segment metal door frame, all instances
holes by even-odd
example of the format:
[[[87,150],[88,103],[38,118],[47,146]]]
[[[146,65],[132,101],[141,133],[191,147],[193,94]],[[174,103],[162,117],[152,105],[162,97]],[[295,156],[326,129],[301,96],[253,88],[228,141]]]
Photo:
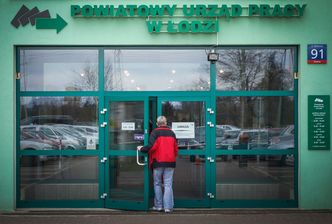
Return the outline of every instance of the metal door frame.
[[[163,97],[158,97],[157,102],[157,114],[158,116],[162,115],[162,102],[166,101],[170,101],[203,102],[205,103],[204,107],[205,115],[205,129],[206,133],[205,140],[206,144],[204,150],[179,150],[179,155],[185,155],[189,156],[193,155],[198,156],[205,156],[206,160],[205,161],[205,199],[177,199],[175,196],[174,201],[175,207],[180,207],[180,208],[184,207],[188,208],[190,207],[194,208],[205,207],[210,207],[210,202],[212,198],[211,187],[212,187],[211,182],[211,170],[213,162],[211,148],[211,134],[215,128],[206,124],[212,121],[213,112],[212,114],[209,109],[214,110],[211,108],[210,97],[200,96],[191,97],[189,96],[161,96]],[[210,160],[206,158],[212,158]]]
[[[108,208],[124,209],[129,210],[147,210],[149,205],[149,171],[147,163],[144,167],[144,201],[132,201],[120,200],[112,199],[112,195],[110,195],[109,188],[109,181],[110,175],[108,167],[109,167],[109,157],[126,156],[137,157],[136,150],[109,150],[109,137],[107,132],[109,126],[110,125],[106,124],[104,135],[105,146],[103,151],[104,155],[103,158],[108,158],[104,163],[103,171],[104,169],[104,183],[100,183],[105,186],[105,207]],[[120,102],[139,101],[144,103],[144,144],[147,144],[148,138],[148,131],[147,133],[149,122],[149,98],[142,96],[135,97],[105,97],[105,107],[107,110],[104,117],[105,118],[103,122],[107,122],[111,113],[110,109],[108,107],[110,102]],[[139,155],[144,156],[146,162],[147,160],[147,155],[145,154],[139,153]]]

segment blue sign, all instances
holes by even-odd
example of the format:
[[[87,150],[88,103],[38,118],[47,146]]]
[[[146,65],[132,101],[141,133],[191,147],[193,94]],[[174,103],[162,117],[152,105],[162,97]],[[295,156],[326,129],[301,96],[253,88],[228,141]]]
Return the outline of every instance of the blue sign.
[[[308,54],[307,64],[326,64],[327,62],[327,45],[325,44],[309,44],[307,48]]]
[[[144,139],[144,134],[134,134],[134,140],[137,141],[143,141]]]

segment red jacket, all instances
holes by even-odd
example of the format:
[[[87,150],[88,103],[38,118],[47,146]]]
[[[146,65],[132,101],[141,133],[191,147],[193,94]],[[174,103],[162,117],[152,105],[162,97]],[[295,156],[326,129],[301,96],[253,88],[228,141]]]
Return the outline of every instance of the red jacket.
[[[153,130],[149,138],[149,142],[147,146],[144,146],[140,151],[149,153],[149,168],[166,167],[176,167],[176,159],[178,152],[178,148],[175,133],[171,129],[166,126],[162,126]]]

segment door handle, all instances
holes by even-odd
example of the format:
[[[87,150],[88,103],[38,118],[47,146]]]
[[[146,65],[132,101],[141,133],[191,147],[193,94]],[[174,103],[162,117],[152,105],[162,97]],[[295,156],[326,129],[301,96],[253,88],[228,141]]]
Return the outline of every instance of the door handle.
[[[136,159],[138,159],[136,161],[138,165],[143,166],[147,165],[145,164],[147,163],[141,163],[139,160],[139,151],[137,148],[137,155]]]

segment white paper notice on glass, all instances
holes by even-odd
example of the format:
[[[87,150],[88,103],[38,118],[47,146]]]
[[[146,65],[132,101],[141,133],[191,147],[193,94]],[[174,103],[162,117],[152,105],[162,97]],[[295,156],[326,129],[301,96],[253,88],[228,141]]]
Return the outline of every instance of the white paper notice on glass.
[[[172,130],[173,130],[175,134],[177,139],[184,139],[195,138],[195,123],[193,122],[172,122]]]
[[[121,125],[121,130],[134,131],[135,129],[135,123],[133,122],[122,122]]]
[[[87,150],[95,150],[96,148],[96,139],[91,137],[87,137],[86,140],[87,140],[86,147]]]

